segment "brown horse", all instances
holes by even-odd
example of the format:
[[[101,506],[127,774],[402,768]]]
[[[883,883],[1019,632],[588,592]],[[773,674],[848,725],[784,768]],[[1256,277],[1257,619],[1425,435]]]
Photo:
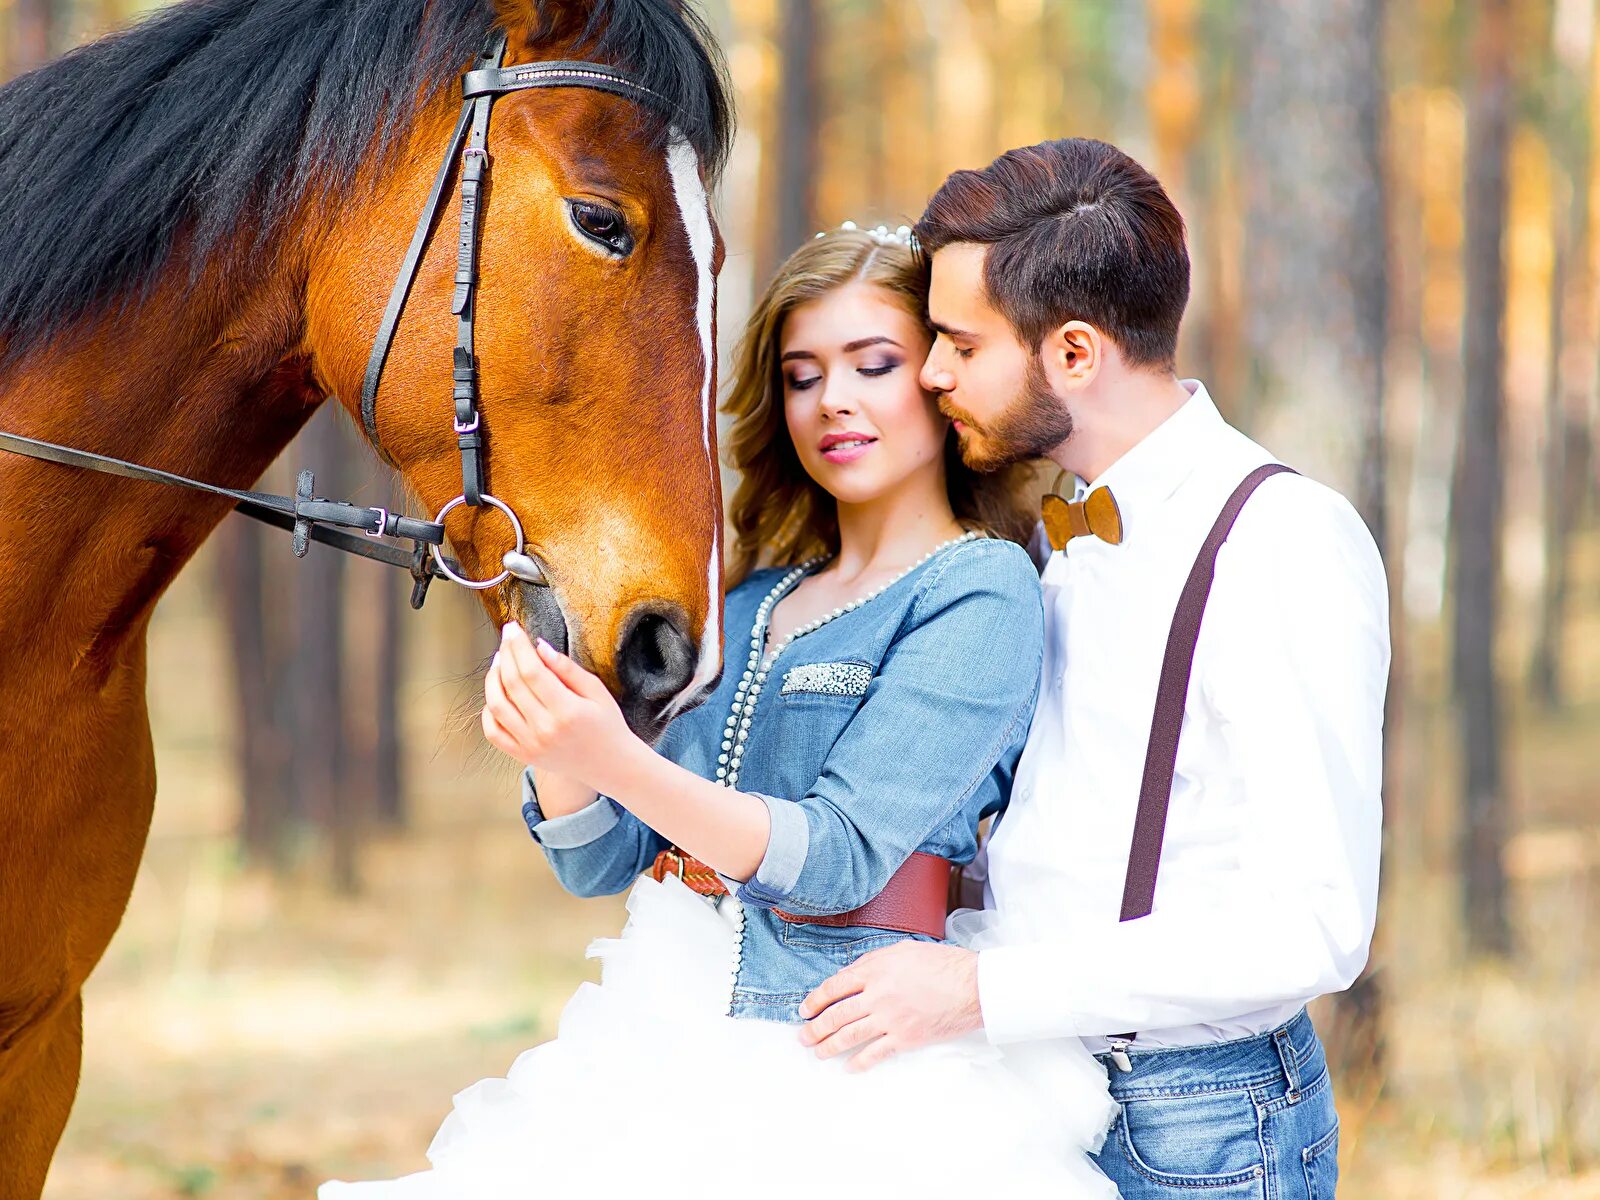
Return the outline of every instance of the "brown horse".
[[[482,210],[476,321],[488,487],[519,515],[564,615],[573,652],[613,688],[635,728],[647,734],[710,687],[720,667],[720,496],[714,444],[714,278],[722,255],[705,192],[725,156],[731,118],[718,55],[699,19],[666,0],[193,0],[0,88],[0,430],[104,453],[236,488],[255,480],[326,397],[357,411],[367,350],[461,102],[453,86],[497,25],[509,35],[508,65],[562,57],[610,63],[650,90],[657,106],[578,87],[519,91],[496,100],[489,149],[494,170]],[[161,593],[228,510],[227,501],[0,453],[0,730],[0,1198],[36,1197],[76,1090],[81,1044],[81,986],[120,923],[149,827],[156,781],[144,694],[146,625]],[[388,360],[376,408],[380,442],[432,515],[462,489],[451,403],[456,202],[449,205],[425,256]],[[499,511],[459,505],[446,521],[454,554],[473,579],[495,574],[514,537]],[[480,594],[492,620],[530,620],[527,586],[514,580]]]

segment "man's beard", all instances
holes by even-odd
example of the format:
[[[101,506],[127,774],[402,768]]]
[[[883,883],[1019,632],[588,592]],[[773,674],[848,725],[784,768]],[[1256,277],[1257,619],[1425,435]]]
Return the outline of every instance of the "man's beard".
[[[962,459],[971,470],[989,472],[1023,461],[1042,457],[1071,437],[1075,425],[1065,403],[1052,391],[1038,355],[1030,358],[1022,391],[989,426],[984,426],[940,397],[940,409],[948,417],[968,427],[959,439]]]

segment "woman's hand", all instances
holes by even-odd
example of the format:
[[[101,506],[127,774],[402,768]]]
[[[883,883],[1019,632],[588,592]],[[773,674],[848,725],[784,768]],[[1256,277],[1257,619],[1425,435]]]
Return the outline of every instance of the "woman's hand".
[[[536,646],[521,628],[508,623],[486,679],[482,721],[486,738],[497,748],[537,770],[542,781],[547,774],[564,777],[611,799],[659,834],[732,879],[743,880],[754,876],[768,848],[771,820],[764,800],[706,780],[658,754],[628,728],[620,709],[599,679],[540,639]],[[563,813],[576,810],[552,796]]]
[[[541,639],[535,644],[520,626],[511,621],[502,628],[502,641],[487,674],[482,722],[486,740],[520,762],[577,780],[599,792],[606,792],[604,769],[626,757],[628,751],[643,745],[628,727],[612,695],[598,678]]]

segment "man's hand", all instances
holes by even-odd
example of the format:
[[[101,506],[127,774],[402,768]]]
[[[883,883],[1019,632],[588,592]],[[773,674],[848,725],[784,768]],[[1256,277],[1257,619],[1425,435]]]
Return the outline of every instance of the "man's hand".
[[[958,1037],[981,1028],[976,952],[953,946],[908,940],[868,953],[821,984],[801,1005],[800,1014],[808,1020],[801,1032],[801,1042],[814,1046],[819,1057],[828,1058],[862,1046],[848,1063],[849,1070],[863,1071],[901,1051]]]

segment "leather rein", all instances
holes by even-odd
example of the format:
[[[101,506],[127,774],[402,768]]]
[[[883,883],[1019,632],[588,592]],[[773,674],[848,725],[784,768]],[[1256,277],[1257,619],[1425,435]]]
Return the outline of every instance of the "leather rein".
[[[376,424],[378,388],[395,333],[442,208],[449,179],[461,162],[461,214],[452,309],[459,327],[453,357],[454,429],[462,459],[462,493],[447,503],[431,521],[315,496],[313,472],[299,472],[294,497],[220,486],[132,462],[0,430],[0,450],[65,466],[200,491],[234,500],[235,511],[292,533],[293,554],[303,558],[311,541],[408,571],[414,579],[410,606],[421,609],[433,576],[440,575],[474,591],[495,587],[513,574],[542,588],[549,586],[537,561],[526,555],[523,528],[512,508],[485,490],[483,433],[474,334],[480,201],[489,166],[486,144],[493,102],[498,96],[534,87],[583,87],[646,103],[663,104],[662,97],[612,67],[587,61],[553,60],[505,68],[506,32],[498,30],[462,79],[462,108],[404,258],[374,340],[362,387],[361,412],[366,437],[382,458],[395,465],[382,448]],[[512,523],[517,548],[506,558],[518,560],[487,580],[471,580],[461,574],[459,564],[442,554],[445,514],[460,504],[498,508]],[[411,550],[383,541],[385,537],[411,541]]]

